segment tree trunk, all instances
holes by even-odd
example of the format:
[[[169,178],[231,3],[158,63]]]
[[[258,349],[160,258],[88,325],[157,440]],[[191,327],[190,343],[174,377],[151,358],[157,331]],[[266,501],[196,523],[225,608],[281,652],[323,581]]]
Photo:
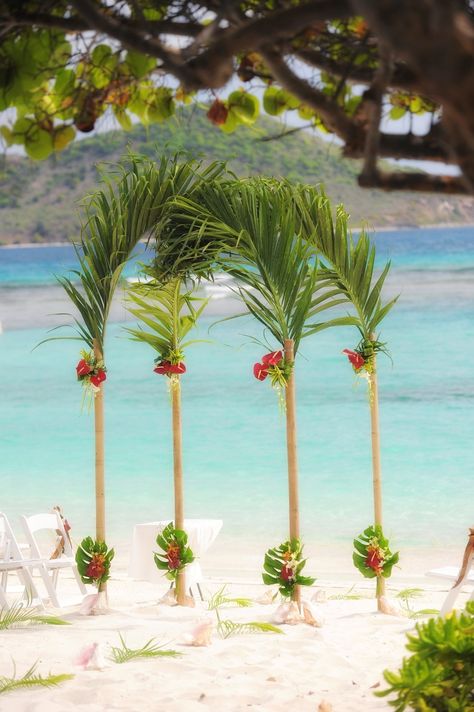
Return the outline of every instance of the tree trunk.
[[[377,370],[377,362],[375,354],[373,360],[373,371],[370,375],[370,380],[369,384],[371,427],[372,453],[373,487],[374,515],[374,524],[383,526],[382,515],[382,493],[381,470],[380,443],[379,408]],[[380,597],[385,595],[385,579],[381,576],[377,576],[377,583],[376,594],[378,601],[378,608],[380,611]],[[374,335],[371,335],[371,339],[375,339]]]
[[[298,491],[298,472],[297,449],[296,426],[296,407],[294,367],[286,387],[286,421],[287,443],[288,475],[289,505],[289,527],[290,539],[300,539]],[[284,342],[285,356],[286,361],[290,363],[294,363],[294,344],[293,340],[289,339]],[[296,585],[292,598],[300,609],[301,603],[301,596],[300,587]]]
[[[105,542],[105,485],[104,462],[104,383],[102,383],[99,391],[95,394],[94,401],[95,443],[95,480],[96,502],[96,540]],[[96,360],[103,360],[103,354],[100,349],[98,342],[95,339],[93,344],[94,352],[94,356]],[[106,591],[106,583],[99,585],[99,594]]]
[[[183,479],[182,456],[182,435],[181,412],[181,394],[180,379],[177,375],[171,384],[172,410],[173,448],[174,493],[174,504],[175,512],[174,525],[176,529],[184,530],[184,494]],[[185,599],[186,595],[185,586],[185,572],[181,571],[177,573],[176,584],[176,597],[178,605],[185,605]]]

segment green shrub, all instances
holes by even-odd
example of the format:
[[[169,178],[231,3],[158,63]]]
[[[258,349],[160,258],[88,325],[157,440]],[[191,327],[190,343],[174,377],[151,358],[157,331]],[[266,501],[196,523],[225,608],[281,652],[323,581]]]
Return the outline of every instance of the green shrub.
[[[470,602],[463,613],[455,613],[447,618],[434,618],[424,623],[417,624],[415,634],[408,636],[407,649],[415,654],[404,659],[400,670],[396,673],[385,671],[383,675],[390,688],[374,694],[380,696],[395,695],[395,699],[390,700],[390,704],[398,712],[410,709],[420,712],[474,712],[474,602]]]

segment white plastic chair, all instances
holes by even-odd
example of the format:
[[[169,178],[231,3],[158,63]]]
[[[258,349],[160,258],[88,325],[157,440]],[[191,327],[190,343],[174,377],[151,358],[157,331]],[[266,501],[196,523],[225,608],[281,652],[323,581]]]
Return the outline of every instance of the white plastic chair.
[[[474,528],[470,528],[469,533],[468,542],[465,549],[460,570],[454,567],[446,567],[429,571],[426,575],[436,577],[448,579],[454,582],[440,610],[440,616],[445,617],[452,611],[456,600],[463,587],[467,584],[474,584],[474,571],[470,573],[474,563]],[[469,599],[474,601],[474,585]]]
[[[64,528],[63,522],[58,514],[54,512],[37,514],[29,517],[22,516],[21,520],[24,528],[26,538],[30,548],[30,554],[32,558],[41,560],[40,572],[51,602],[57,608],[68,603],[61,604],[58,598],[57,591],[58,576],[61,569],[71,568],[81,593],[85,595],[87,590],[80,577],[74,557],[70,540]],[[45,551],[45,544],[41,545],[40,539],[44,539],[45,533],[50,535],[46,545],[50,547],[50,551]],[[57,551],[60,544],[59,551],[62,547],[62,553],[56,558],[49,558]]]
[[[7,591],[9,574],[14,573],[20,581],[23,587],[23,598],[31,604],[36,605],[42,605],[40,598],[32,577],[31,568],[38,567],[42,565],[37,561],[24,559],[13,531],[6,515],[0,512],[0,570],[1,574],[0,581],[0,607],[4,609],[9,609],[10,605],[7,598]]]

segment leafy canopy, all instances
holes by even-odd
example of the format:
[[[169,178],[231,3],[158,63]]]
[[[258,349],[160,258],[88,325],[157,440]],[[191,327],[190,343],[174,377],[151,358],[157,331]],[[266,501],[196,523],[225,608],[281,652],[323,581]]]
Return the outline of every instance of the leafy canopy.
[[[376,4],[350,0],[327,2],[258,3],[250,0],[235,4],[178,2],[166,3],[147,0],[48,2],[31,1],[27,3],[0,2],[0,111],[8,109],[1,129],[5,143],[22,145],[30,157],[41,160],[69,144],[77,134],[91,132],[105,113],[111,113],[120,127],[127,131],[136,119],[146,124],[171,120],[179,104],[193,102],[201,106],[200,90],[212,90],[207,116],[218,128],[226,133],[255,124],[261,110],[272,116],[296,116],[303,125],[334,133],[342,140],[346,156],[366,159],[359,184],[394,189],[435,190],[441,192],[473,192],[472,130],[472,10],[468,4],[434,0],[428,9],[421,5],[391,0]],[[419,172],[384,173],[376,166],[376,156],[454,162],[461,168],[462,176],[433,177]],[[425,113],[431,117],[425,135],[413,141],[412,119]],[[405,120],[397,137],[381,130],[381,120],[388,114],[393,121]],[[224,88],[233,75],[242,83],[230,91]]]

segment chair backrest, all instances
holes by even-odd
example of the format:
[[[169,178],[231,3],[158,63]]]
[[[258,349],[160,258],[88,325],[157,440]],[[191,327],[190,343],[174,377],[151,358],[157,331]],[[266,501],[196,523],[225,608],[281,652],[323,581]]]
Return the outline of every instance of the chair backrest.
[[[49,559],[53,555],[54,549],[62,539],[63,552],[65,556],[72,557],[72,549],[69,538],[65,531],[63,523],[57,512],[52,513],[41,513],[28,517],[22,516],[21,519],[29,546],[32,558],[45,558]],[[44,536],[38,536],[45,534],[50,536],[44,543]]]
[[[6,514],[0,512],[0,561],[19,560],[23,558],[17,541]]]

